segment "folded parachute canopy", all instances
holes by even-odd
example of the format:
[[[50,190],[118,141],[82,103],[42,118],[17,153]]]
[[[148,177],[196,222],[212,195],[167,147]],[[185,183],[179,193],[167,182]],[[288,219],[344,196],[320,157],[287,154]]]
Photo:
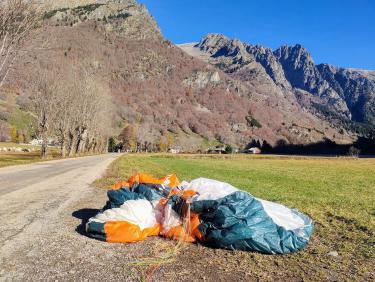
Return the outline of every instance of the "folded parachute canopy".
[[[196,179],[189,183],[185,182],[179,183],[175,174],[159,179],[143,174],[138,174],[131,177],[128,181],[118,183],[108,193],[108,200],[102,211],[88,221],[86,228],[87,233],[92,237],[109,242],[123,242],[130,243],[143,240],[147,237],[160,235],[168,238],[190,242],[199,242],[207,246],[234,250],[253,251],[272,254],[279,254],[290,253],[300,250],[306,246],[313,231],[313,223],[310,218],[296,210],[290,209],[282,205],[259,199],[226,183],[203,178]]]

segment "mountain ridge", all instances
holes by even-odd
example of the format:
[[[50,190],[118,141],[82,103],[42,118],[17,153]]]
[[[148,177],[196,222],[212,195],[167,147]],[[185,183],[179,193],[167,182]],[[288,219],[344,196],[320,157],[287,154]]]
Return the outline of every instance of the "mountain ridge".
[[[240,67],[237,63],[242,59],[249,63],[254,60],[261,64],[263,68],[276,85],[289,92],[293,92],[297,96],[299,95],[294,92],[305,91],[309,93],[308,98],[322,106],[326,106],[334,113],[344,119],[356,122],[362,122],[374,125],[375,121],[374,109],[375,107],[375,71],[347,69],[326,64],[315,64],[310,53],[302,45],[298,44],[292,46],[284,45],[274,50],[260,45],[254,45],[242,42],[236,39],[231,39],[221,34],[209,34],[203,37],[199,43],[193,46],[193,48],[210,55],[207,61],[217,65],[220,57],[235,58],[234,65],[223,69],[228,73],[232,73],[234,67]],[[241,49],[242,53],[237,53],[234,57],[232,52]],[[183,45],[179,45],[186,51],[191,53],[192,48],[188,51]],[[229,53],[228,48],[232,50]],[[252,58],[248,59],[251,54]],[[247,53],[243,53],[245,49]]]
[[[113,119],[116,126],[112,134],[117,135],[126,127],[132,127],[136,146],[149,151],[174,146],[186,151],[204,150],[213,144],[226,144],[239,148],[244,148],[254,140],[274,145],[278,143],[308,144],[328,140],[348,144],[356,140],[356,134],[350,131],[334,125],[302,106],[298,96],[291,92],[287,80],[283,81],[280,72],[284,70],[274,58],[269,62],[269,73],[275,72],[272,80],[260,61],[265,58],[263,64],[268,63],[267,58],[276,57],[266,49],[245,46],[239,41],[233,41],[227,47],[225,39],[222,46],[230,55],[213,58],[217,65],[204,61],[212,59],[206,52],[199,52],[203,56],[198,59],[190,56],[163,37],[157,24],[145,6],[126,1],[99,1],[77,2],[69,8],[63,6],[61,1],[48,11],[41,26],[32,35],[26,43],[31,46],[47,42],[50,47],[46,50],[34,49],[18,59],[6,85],[7,90],[0,92],[0,100],[8,104],[9,113],[24,110],[22,100],[27,100],[31,87],[32,77],[45,69],[69,73],[72,69],[83,66],[101,83],[109,88],[110,98],[114,104]],[[4,116],[3,120],[10,123],[10,119]],[[255,56],[248,52],[251,48]],[[273,81],[280,81],[279,85]]]

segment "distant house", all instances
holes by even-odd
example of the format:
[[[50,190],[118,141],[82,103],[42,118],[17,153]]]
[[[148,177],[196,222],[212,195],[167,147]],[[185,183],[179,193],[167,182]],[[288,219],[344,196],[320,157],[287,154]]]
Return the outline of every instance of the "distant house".
[[[178,154],[182,151],[181,150],[180,148],[173,148],[169,149],[169,152],[173,154]]]
[[[224,146],[222,146],[218,145],[220,146],[211,147],[206,150],[206,153],[211,154],[225,154],[226,152],[226,147]]]
[[[35,146],[41,146],[43,144],[43,140],[41,139],[35,139],[31,140],[29,144]],[[50,146],[54,146],[58,145],[58,142],[56,140],[52,139],[48,139],[48,145]]]
[[[246,150],[245,153],[252,154],[261,154],[261,149],[257,147],[253,147],[251,148]]]
[[[35,146],[41,146],[43,142],[43,140],[39,139],[35,139],[31,140],[29,144]]]

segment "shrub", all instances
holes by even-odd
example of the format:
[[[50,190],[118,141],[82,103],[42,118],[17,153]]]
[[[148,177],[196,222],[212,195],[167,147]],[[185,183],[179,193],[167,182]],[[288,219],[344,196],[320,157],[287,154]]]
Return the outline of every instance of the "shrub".
[[[258,120],[257,120],[253,117],[251,116],[250,116],[246,117],[246,118],[248,125],[248,126],[252,127],[261,128],[262,126]]]
[[[20,107],[20,109],[25,110],[27,109],[30,104],[30,100],[28,96],[24,94],[22,95],[21,95],[16,98],[16,102]]]
[[[117,146],[116,141],[114,137],[110,137],[108,143],[108,151],[111,152],[116,152]]]
[[[13,143],[17,143],[18,141],[18,136],[17,129],[13,127],[12,127],[10,131],[10,136],[11,140]]]
[[[57,12],[65,12],[69,9],[67,8],[60,8],[62,9],[58,9],[47,12],[43,15],[43,19],[45,20],[49,19],[55,15],[56,15]]]
[[[228,154],[232,154],[234,151],[233,147],[229,145],[226,145],[225,150],[226,153]]]
[[[361,152],[360,149],[357,148],[353,146],[351,146],[348,151],[348,155],[353,157],[357,157],[359,156]]]
[[[10,114],[9,113],[4,111],[5,112],[1,111],[3,112],[0,112],[0,120],[4,121],[8,121],[10,117]]]

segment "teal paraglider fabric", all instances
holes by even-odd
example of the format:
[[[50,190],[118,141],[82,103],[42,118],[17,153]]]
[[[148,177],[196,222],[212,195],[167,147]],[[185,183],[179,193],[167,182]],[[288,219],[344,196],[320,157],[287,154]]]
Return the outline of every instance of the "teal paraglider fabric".
[[[160,235],[172,239],[181,239],[188,242],[199,242],[203,245],[214,248],[220,248],[232,250],[253,251],[269,254],[287,254],[302,250],[308,243],[314,229],[313,221],[309,217],[298,211],[276,203],[260,199],[229,184],[211,179],[200,178],[192,181],[179,183],[176,178],[174,186],[161,184],[165,178],[149,183],[145,181],[134,182],[127,186],[122,185],[116,189],[108,191],[108,201],[99,214],[89,220],[86,226],[86,230],[90,237],[109,242],[135,242],[143,240],[148,236]],[[183,222],[187,219],[187,210],[189,210],[190,230],[184,230]],[[151,177],[140,175],[138,179],[154,180]]]
[[[285,227],[277,225],[267,213],[261,201],[246,192],[238,191],[217,200],[205,200],[192,202],[191,211],[199,214],[201,222],[199,229],[204,235],[204,244],[211,247],[235,250],[252,251],[274,254],[282,254],[294,252],[302,249],[306,246],[313,231],[313,223],[309,218],[296,211],[294,213],[303,220],[303,224],[300,228],[293,230],[287,230]]]

